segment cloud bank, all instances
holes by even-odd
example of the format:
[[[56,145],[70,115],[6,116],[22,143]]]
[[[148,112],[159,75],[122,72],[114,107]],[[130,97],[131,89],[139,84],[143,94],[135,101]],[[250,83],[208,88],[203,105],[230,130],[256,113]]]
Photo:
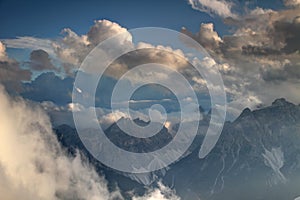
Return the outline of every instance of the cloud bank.
[[[82,158],[79,151],[75,157],[70,157],[61,147],[54,134],[48,117],[40,107],[31,103],[27,102],[20,98],[11,99],[0,84],[0,109],[4,114],[0,115],[1,126],[0,127],[0,190],[1,198],[8,200],[22,199],[27,200],[37,199],[46,200],[73,199],[100,200],[123,199],[119,191],[111,192],[108,190],[106,180],[98,175],[94,168]],[[149,200],[153,199],[172,200],[177,200],[180,198],[175,195],[173,191],[159,183],[159,188],[155,189],[149,190],[144,197],[133,196],[133,199],[138,200],[142,199]]]
[[[212,57],[212,61],[216,63],[212,66],[218,67],[222,75],[229,101],[228,110],[230,115],[237,116],[243,108],[248,107],[252,109],[262,106],[269,105],[274,99],[283,97],[297,104],[300,102],[300,97],[296,91],[299,90],[300,60],[300,39],[299,35],[300,29],[300,12],[297,1],[285,1],[286,9],[275,11],[277,10],[266,9],[260,8],[250,9],[238,18],[224,18],[224,23],[232,29],[233,33],[228,35],[221,36],[215,31],[212,23],[202,24],[198,33],[192,33],[183,27],[182,32],[193,38],[197,41],[209,52]]]
[[[119,194],[109,193],[106,185],[106,181],[97,174],[93,167],[88,164],[83,162],[79,153],[75,158],[67,156],[60,146],[55,136],[52,132],[51,126],[48,118],[39,107],[33,106],[20,99],[14,100],[8,97],[1,85],[0,94],[0,108],[3,113],[0,117],[1,122],[0,133],[1,137],[0,146],[0,178],[1,176],[0,189],[1,197],[5,199],[41,199],[45,200],[64,199],[83,199],[102,200],[110,199]]]

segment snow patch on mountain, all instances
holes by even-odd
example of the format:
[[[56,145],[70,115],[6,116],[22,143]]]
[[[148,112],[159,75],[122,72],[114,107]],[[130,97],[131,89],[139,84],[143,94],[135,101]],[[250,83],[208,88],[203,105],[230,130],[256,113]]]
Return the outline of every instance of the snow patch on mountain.
[[[265,148],[264,149],[265,153],[262,154],[262,157],[263,155],[265,165],[271,168],[273,168],[272,169],[277,180],[281,182],[281,183],[285,183],[287,180],[280,170],[284,165],[284,154],[280,147],[278,148],[272,148],[271,151],[270,151]]]

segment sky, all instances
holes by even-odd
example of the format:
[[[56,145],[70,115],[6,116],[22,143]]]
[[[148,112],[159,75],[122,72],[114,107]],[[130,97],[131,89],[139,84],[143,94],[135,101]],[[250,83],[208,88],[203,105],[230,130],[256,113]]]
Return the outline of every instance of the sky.
[[[77,69],[93,47],[105,39],[123,31],[129,31],[134,28],[149,27],[160,27],[182,32],[196,41],[206,50],[211,57],[201,64],[216,67],[220,72],[224,82],[228,103],[228,113],[229,119],[234,119],[246,107],[253,109],[269,105],[277,98],[283,97],[294,103],[299,104],[299,96],[296,92],[299,88],[299,55],[298,18],[299,0],[270,0],[262,1],[214,0],[210,1],[204,0],[138,1],[68,1],[15,1],[1,0],[0,5],[0,37],[2,48],[2,82],[11,93],[18,93],[27,98],[38,102],[49,101],[60,106],[66,106],[71,102],[69,94],[72,88],[72,84],[65,86],[66,82],[71,83]],[[203,80],[187,70],[188,66],[169,55],[164,55],[163,59],[155,51],[153,54],[141,53],[139,60],[133,56],[126,56],[125,61],[131,63],[138,63],[142,60],[158,60],[182,71],[188,78],[196,92],[198,98],[202,100],[203,107],[208,111],[210,107],[207,91],[203,85]],[[116,67],[109,72],[105,80],[107,85],[113,85],[120,75],[131,67],[124,64],[122,58]],[[109,92],[101,95],[96,103],[100,107],[109,108]],[[175,99],[163,93],[151,89],[149,97],[157,96],[156,100],[166,98]],[[176,111],[175,104],[168,104],[167,112]],[[133,106],[137,108],[144,108],[144,106]],[[183,66],[178,68],[176,62]],[[8,73],[11,77],[3,75]]]
[[[235,120],[246,107],[254,110],[270,105],[278,98],[283,98],[295,104],[300,105],[300,0],[127,0],[88,1],[70,0],[33,1],[0,0],[0,109],[4,114],[0,114],[0,194],[6,199],[64,199],[71,196],[78,199],[88,198],[96,200],[122,198],[119,190],[109,191],[105,178],[99,176],[93,168],[79,156],[71,157],[62,149],[51,128],[64,124],[74,127],[74,112],[84,129],[99,124],[104,129],[123,118],[129,118],[162,123],[171,134],[178,123],[197,124],[203,114],[216,115],[212,118],[215,131],[226,120]],[[151,189],[142,197],[132,197],[136,200],[167,199],[176,200],[181,199],[170,189],[160,184],[158,188]],[[137,35],[144,40],[139,40],[132,28],[159,27],[169,29],[151,29],[150,33]],[[116,97],[122,101],[112,104],[114,86],[119,86]],[[137,89],[129,99],[120,99],[127,97],[130,86]],[[157,63],[161,65],[141,68],[136,67],[149,63]],[[104,70],[99,85],[92,85],[99,77],[100,70]],[[105,63],[110,67],[105,70],[101,69]],[[157,85],[163,82],[167,87]],[[203,74],[196,69],[203,69]]]
[[[117,22],[125,27],[129,29],[143,27],[162,27],[179,30],[184,26],[195,31],[197,31],[201,22],[207,22],[212,20],[210,16],[192,9],[186,2],[181,0],[151,1],[140,0],[124,1],[117,0],[107,1],[71,1],[69,0],[61,2],[56,0],[52,1],[14,1],[4,0],[0,2],[1,15],[0,13],[0,23],[2,27],[0,33],[0,38],[13,38],[17,36],[33,36],[46,38],[51,37],[57,37],[60,32],[63,28],[68,27],[80,34],[84,33],[93,25],[93,21],[99,19],[106,19]],[[220,19],[213,20],[220,25],[223,23]],[[225,28],[218,27],[219,31],[223,32]]]
[[[0,23],[1,27],[0,38],[14,38],[18,36],[33,36],[45,38],[52,37],[57,37],[60,32],[63,28],[68,27],[80,34],[85,33],[93,23],[94,20],[101,19],[106,19],[117,22],[129,29],[143,27],[163,27],[178,30],[183,26],[194,32],[198,31],[200,24],[213,21],[216,25],[216,30],[222,35],[228,31],[228,28],[222,23],[222,19],[210,16],[209,14],[192,9],[185,0],[166,0],[162,1],[156,0],[150,1],[140,0],[123,1],[119,0],[103,1],[105,0],[95,1],[91,0],[87,1],[75,1],[67,0],[62,2],[57,0],[49,1],[45,1],[31,0],[27,1],[7,0],[0,0]],[[267,7],[274,9],[280,9],[284,6],[280,0],[268,0],[264,1],[252,1],[253,6]]]

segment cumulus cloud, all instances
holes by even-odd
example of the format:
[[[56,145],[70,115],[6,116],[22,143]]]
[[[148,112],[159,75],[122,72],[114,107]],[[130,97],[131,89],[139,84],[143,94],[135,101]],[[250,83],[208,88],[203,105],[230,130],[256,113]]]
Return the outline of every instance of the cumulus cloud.
[[[213,25],[209,24],[201,25],[200,31],[196,33],[192,33],[185,29],[181,31],[190,36],[199,42],[204,48],[210,52],[211,58],[216,64],[212,65],[218,68],[222,75],[229,101],[228,111],[236,117],[244,107],[249,107],[252,109],[265,105],[269,105],[273,100],[280,97],[284,97],[298,104],[300,101],[299,95],[295,94],[295,90],[299,85],[299,68],[300,56],[299,52],[300,40],[299,36],[300,28],[299,8],[295,6],[297,1],[286,1],[286,4],[293,5],[287,9],[278,11],[269,9],[258,8],[250,9],[238,18],[228,18],[224,19],[225,23],[232,28],[233,33],[221,37],[213,29]],[[201,79],[194,79],[197,83],[197,88],[201,88],[204,83]],[[277,88],[287,88],[282,91]]]
[[[234,5],[232,2],[224,0],[188,0],[189,4],[191,5],[193,9],[203,11],[201,12],[206,12],[210,14],[216,14],[221,17],[225,18],[227,17],[236,18],[237,16],[238,15],[232,12],[232,8]]]
[[[128,32],[126,28],[122,27],[118,24],[107,20],[97,20],[95,23],[85,35],[78,36],[76,33],[69,29],[64,29],[65,36],[62,40],[62,44],[54,43],[55,51],[57,55],[64,63],[65,71],[70,72],[79,67],[79,65],[91,50],[101,42],[109,38],[118,34],[124,34],[118,40],[116,44],[112,44],[111,47],[120,48],[133,51],[125,55],[116,60],[109,68],[106,72],[106,74],[115,78],[119,78],[124,73],[135,66],[140,64],[152,62],[156,62],[174,67],[176,69],[187,67],[187,62],[182,51],[159,45],[155,46],[145,43],[139,43],[135,45],[132,41],[132,35]],[[89,73],[94,73],[98,71],[98,69],[91,68]],[[113,48],[109,50],[113,52]],[[107,59],[110,57],[107,54]],[[134,51],[135,47],[137,51]]]
[[[190,66],[188,59],[180,49],[172,49],[171,47],[159,45],[155,46],[147,43],[138,43],[136,46],[136,50],[123,55],[117,59],[115,61],[108,69],[106,74],[115,78],[120,78],[124,73],[133,68],[140,65],[151,63],[156,63],[161,64],[169,68],[174,69],[178,71],[182,71]],[[142,82],[146,78],[145,73],[140,73],[139,75],[134,77],[130,77],[130,82]],[[166,74],[161,71],[153,71],[153,73],[156,73],[156,77],[163,79],[168,78]]]
[[[99,20],[94,22],[96,23],[92,26],[87,34],[87,38],[89,42],[95,46],[96,45],[108,38],[114,35],[122,33],[127,32],[127,29],[122,27],[118,24],[110,21],[108,20]],[[127,34],[128,38],[126,38],[127,41],[131,41],[132,39],[130,35],[131,34]]]
[[[71,74],[73,70],[78,68],[81,63],[91,50],[101,42],[115,35],[124,33],[124,37],[120,37],[120,41],[118,41],[118,47],[130,44],[132,39],[130,34],[127,29],[120,26],[119,24],[104,19],[102,20],[95,20],[94,24],[86,34],[79,36],[75,32],[68,28],[63,29],[62,33],[64,36],[60,42],[53,42],[52,44],[56,55],[61,61],[66,72]]]
[[[189,3],[196,9],[207,11],[217,14],[223,17],[226,24],[232,27],[233,33],[228,35],[221,36],[215,31],[212,23],[201,24],[200,30],[196,33],[192,33],[185,29],[181,31],[196,40],[211,54],[213,63],[210,67],[218,69],[222,74],[229,101],[234,101],[237,99],[258,99],[257,101],[242,101],[245,107],[250,106],[253,108],[262,104],[270,104],[278,94],[286,98],[296,100],[295,103],[299,103],[298,97],[293,90],[285,91],[281,94],[275,93],[275,88],[295,88],[299,82],[299,61],[300,57],[299,50],[300,42],[299,33],[299,9],[295,5],[284,10],[277,11],[269,9],[256,8],[239,15],[239,17],[233,12],[235,5],[231,2],[222,0],[218,1],[190,0]],[[86,34],[80,35],[67,28],[63,30],[64,36],[59,40],[54,40],[50,41],[50,45],[55,55],[60,59],[66,72],[70,74],[74,72],[85,57],[95,45],[109,37],[121,33],[125,33],[123,39],[118,41],[118,45],[128,49],[138,48],[138,50],[131,52],[126,55],[122,56],[114,62],[106,72],[106,74],[114,79],[118,78],[134,66],[155,61],[170,66],[179,71],[192,80],[194,89],[198,92],[207,92],[203,78],[195,77],[195,71],[191,70],[183,52],[169,47],[164,47],[159,45],[155,46],[150,44],[142,43],[134,45],[130,33],[123,27],[107,20],[97,20]],[[33,46],[34,39],[30,38],[20,38],[20,43],[16,40],[8,42],[11,46],[18,46],[22,42],[28,47]],[[44,40],[40,46],[45,46],[44,51],[49,45],[49,40]],[[135,81],[143,81],[144,77],[130,77]],[[157,77],[163,78],[165,74],[157,74]],[[253,105],[253,102],[257,102],[258,105]]]
[[[0,130],[1,137],[0,146],[0,170],[1,182],[0,184],[1,196],[7,199],[15,199],[19,197],[23,199],[95,199],[113,199],[114,195],[119,195],[116,193],[109,193],[104,179],[98,176],[95,170],[89,164],[82,161],[80,154],[73,158],[66,156],[65,152],[61,148],[55,136],[52,132],[51,126],[48,118],[40,108],[28,104],[21,99],[13,100],[6,94],[1,85],[0,94],[0,108],[4,114],[0,116],[2,124]]]
[[[105,19],[101,20],[96,20],[94,24],[86,34],[80,35],[68,28],[62,30],[63,38],[54,40],[42,39],[27,37],[23,37],[15,39],[7,39],[3,40],[8,47],[15,48],[26,48],[33,49],[32,56],[35,59],[31,61],[34,70],[41,70],[43,66],[44,68],[54,70],[56,69],[51,63],[49,56],[47,56],[46,52],[55,59],[59,61],[67,74],[72,75],[77,70],[84,59],[93,48],[103,41],[118,34],[124,34],[118,40],[116,44],[112,44],[111,47],[116,46],[117,50],[120,48],[128,50],[134,50],[136,47],[138,50],[122,57],[112,64],[106,72],[110,76],[118,78],[122,74],[139,63],[156,62],[170,66],[176,69],[181,69],[187,66],[187,62],[182,51],[159,45],[155,46],[145,43],[140,43],[135,45],[132,41],[132,36],[127,29],[114,22]],[[98,70],[96,65],[95,68],[91,68],[89,73],[93,73]],[[34,56],[38,54],[39,60]],[[204,33],[208,38],[208,34]],[[110,57],[107,54],[107,59]],[[114,49],[110,49],[112,52]]]
[[[200,27],[200,31],[195,34],[192,33],[187,30],[188,29],[182,28],[181,32],[191,37],[198,42],[205,48],[210,50],[214,50],[218,49],[220,45],[223,41],[216,31],[214,31],[214,25],[211,23],[202,23]]]

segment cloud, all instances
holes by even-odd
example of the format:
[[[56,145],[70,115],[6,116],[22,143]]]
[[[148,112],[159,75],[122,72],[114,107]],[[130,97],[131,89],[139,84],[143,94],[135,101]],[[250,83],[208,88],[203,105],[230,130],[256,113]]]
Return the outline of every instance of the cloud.
[[[0,43],[0,60],[2,60],[3,61],[8,59],[7,55],[6,54],[6,49],[5,45],[1,42]]]
[[[114,35],[127,32],[127,29],[122,27],[118,24],[110,21],[108,20],[97,20],[91,28],[87,34],[87,38],[89,42],[95,46],[106,39]],[[130,41],[132,40],[131,36],[132,35],[128,34],[126,39],[124,40]]]
[[[211,55],[211,68],[216,68],[221,72],[229,101],[234,101],[238,99],[257,99],[257,106],[242,100],[243,105],[253,107],[269,104],[279,95],[275,88],[295,88],[299,82],[299,62],[300,58],[299,49],[299,8],[294,6],[278,11],[260,8],[249,9],[238,16],[233,12],[235,5],[228,1],[216,1],[190,0],[189,3],[196,9],[203,9],[212,13],[216,13],[223,17],[225,23],[232,30],[232,34],[220,36],[215,30],[212,23],[201,24],[198,33],[192,33],[185,29],[181,31],[199,42]],[[80,35],[67,28],[63,30],[64,38],[53,40],[42,40],[40,45],[33,45],[34,38],[20,38],[20,43],[15,40],[9,42],[11,46],[19,46],[23,42],[25,46],[50,46],[56,57],[60,59],[66,72],[73,76],[76,69],[85,57],[97,43],[119,33],[125,33],[123,38],[117,42],[119,47],[130,49],[138,48],[138,50],[129,53],[116,60],[106,72],[106,76],[112,79],[111,83],[115,83],[116,79],[137,65],[155,61],[170,66],[185,75],[194,84],[193,88],[199,93],[207,92],[203,78],[196,77],[197,73],[191,69],[183,53],[179,50],[161,46],[142,43],[134,45],[130,34],[127,29],[116,23],[105,20],[97,20],[86,34]],[[293,89],[281,92],[286,99],[293,99],[295,104],[300,102]],[[98,105],[109,105],[110,99],[103,94]],[[130,78],[133,81],[139,82],[147,79],[139,76]],[[69,103],[69,92],[64,92],[64,103]],[[52,95],[51,99],[44,99],[41,101],[56,101],[59,95]],[[34,88],[27,87],[27,94],[34,93]],[[163,78],[167,77],[162,73],[156,73],[157,77]],[[45,97],[46,90],[40,90],[42,95],[35,96]],[[114,84],[105,84],[110,88]],[[89,73],[96,72],[94,68]],[[231,109],[235,110],[241,106]]]
[[[41,49],[45,51],[52,56],[56,55],[55,54],[53,50],[52,40],[47,39],[43,39],[32,37],[28,37],[28,36],[26,37],[18,37],[15,39],[1,39],[1,40],[7,47],[12,48],[26,49],[30,49],[34,50]]]
[[[66,73],[72,74],[74,69],[77,69],[83,60],[92,49],[102,41],[110,37],[120,33],[125,33],[125,37],[119,41],[119,45],[123,44],[127,41],[131,42],[131,35],[127,31],[127,29],[122,27],[118,24],[105,19],[103,20],[96,20],[93,25],[90,29],[87,34],[79,36],[74,32],[68,28],[63,29],[62,34],[65,36],[61,39],[43,39],[32,37],[19,37],[15,39],[0,39],[7,47],[12,48],[23,48],[35,50],[42,50],[48,53],[52,57],[57,60],[59,60],[64,68]]]
[[[284,4],[287,6],[293,6],[291,7],[300,6],[300,0],[284,0]]]
[[[135,48],[139,49],[124,56],[123,56],[111,65],[109,70],[106,71],[107,74],[117,78],[125,72],[135,66],[136,64],[150,62],[157,62],[171,66],[178,70],[188,66],[186,59],[182,51],[159,45],[155,46],[145,43],[133,44],[132,40],[132,36],[127,29],[114,22],[104,19],[102,20],[96,20],[94,24],[86,34],[79,35],[67,27],[62,30],[63,37],[55,40],[41,39],[29,37],[22,37],[15,39],[4,39],[5,44],[12,48],[28,48],[34,50],[31,56],[35,58],[31,62],[35,70],[49,69],[53,70],[57,69],[51,64],[51,61],[46,52],[54,59],[59,61],[67,74],[73,75],[85,58],[93,48],[103,41],[111,37],[119,34],[123,34],[122,37],[119,37],[115,44],[111,45],[112,47],[116,47],[116,49],[112,48],[110,51],[118,50],[120,48],[128,50],[134,50]],[[99,70],[96,65],[95,68],[90,69],[89,73],[94,73]],[[107,54],[107,59],[110,57]],[[209,33],[205,35],[208,36]]]
[[[285,44],[282,50],[284,53],[288,53],[288,54],[300,51],[300,38],[299,34],[300,30],[300,16],[295,16],[292,20],[291,22],[286,20],[279,21],[275,21],[273,24],[274,29],[272,33],[274,37],[274,40],[276,40],[284,43]]]
[[[31,52],[30,57],[30,61],[28,64],[30,65],[31,69],[36,71],[51,70],[58,71],[58,69],[53,65],[48,53],[46,51],[39,49],[40,50],[35,50]]]
[[[21,82],[24,81],[29,81],[31,78],[31,74],[30,70],[24,69],[21,68],[19,63],[15,60],[8,57],[6,53],[6,49],[5,45],[1,42],[0,43],[0,83],[4,84],[8,90],[12,92],[21,90]]]
[[[186,67],[188,64],[182,51],[178,50],[174,50],[170,47],[166,47],[159,45],[155,46],[145,43],[138,43],[136,46],[132,41],[132,37],[126,28],[122,27],[118,24],[107,20],[97,20],[86,35],[78,36],[76,33],[69,29],[64,29],[65,36],[62,40],[61,44],[55,43],[54,45],[57,56],[64,62],[65,70],[68,72],[79,67],[79,65],[91,50],[101,42],[109,38],[118,34],[123,34],[122,37],[119,37],[115,44],[111,44],[111,47],[115,47],[117,51],[119,48],[129,50],[137,50],[122,56],[113,63],[106,72],[106,74],[115,78],[119,78],[124,73],[135,66],[143,63],[156,62],[168,65],[178,69]],[[89,73],[94,73],[98,71],[98,68],[91,68]],[[108,54],[106,58],[110,58]],[[116,50],[113,48],[110,51]]]
[[[187,29],[184,28],[180,31],[183,33],[191,37],[198,42],[205,48],[211,50],[217,50],[219,47],[222,42],[223,44],[223,41],[216,31],[214,31],[214,25],[211,23],[202,23],[200,27],[200,31],[195,34],[192,33],[187,30]]]
[[[299,87],[300,38],[299,37],[300,28],[299,7],[293,6],[283,10],[276,11],[269,9],[263,9],[258,7],[254,9],[250,9],[238,18],[227,18],[223,21],[233,30],[232,34],[225,35],[221,37],[213,29],[213,25],[209,24],[202,25],[198,33],[192,33],[185,29],[181,31],[190,36],[199,42],[210,54],[213,60],[216,64],[211,66],[217,67],[222,75],[229,101],[229,115],[237,116],[242,109],[246,107],[253,109],[261,106],[268,105],[275,99],[280,97],[284,97],[297,104],[300,102],[300,97],[294,90]],[[204,84],[202,80],[193,78],[197,83],[196,88],[201,90],[201,85]],[[209,30],[202,27],[209,27]]]
[[[67,73],[72,73],[73,70],[78,68],[81,63],[91,50],[101,42],[115,35],[119,34],[124,33],[124,37],[119,39],[117,46],[126,46],[131,43],[132,38],[129,32],[127,32],[127,29],[120,26],[119,24],[104,19],[102,20],[98,20],[94,21],[94,24],[87,33],[87,34],[79,36],[69,28],[65,28],[62,32],[65,36],[58,42],[53,42],[54,51],[56,55],[61,61]]]
[[[39,102],[46,101],[51,101],[58,105],[65,105],[71,102],[71,96],[73,88],[73,85],[74,79],[69,77],[63,78],[62,78],[58,76],[53,72],[45,72],[47,73],[43,73],[30,82],[28,83],[24,83],[22,87],[23,87],[23,92],[22,90],[21,95],[25,98],[35,101]]]
[[[158,184],[158,188],[152,189],[149,190],[144,196],[140,197],[133,197],[133,200],[180,200],[181,198],[177,196],[176,195],[171,189],[165,186],[160,182]]]
[[[58,199],[97,199],[102,200],[112,199],[118,193],[110,193],[107,188],[105,180],[97,174],[93,167],[87,163],[83,162],[79,153],[74,158],[66,156],[65,151],[62,150],[52,130],[49,119],[39,107],[29,104],[21,99],[14,100],[8,97],[1,85],[0,94],[0,109],[4,114],[0,116],[1,124],[0,133],[1,137],[0,146],[0,175],[1,179],[0,186],[1,196],[7,199],[16,199],[21,197],[23,199],[47,199],[51,200]]]
[[[108,190],[106,180],[98,175],[94,168],[82,158],[78,151],[75,157],[69,157],[59,144],[53,131],[48,117],[40,107],[35,104],[27,102],[20,98],[12,99],[4,90],[3,86],[0,86],[0,110],[6,114],[0,115],[1,124],[0,131],[1,140],[0,141],[0,187],[1,197],[8,200],[13,200],[21,198],[25,200],[37,199],[46,200],[72,199],[101,200],[124,199],[118,190],[111,192]],[[132,195],[134,200],[150,200],[154,199],[171,200],[179,200],[174,191],[158,182],[158,187],[148,190],[144,196],[140,196]]]
[[[188,59],[181,50],[177,49],[173,49],[170,47],[166,47],[161,45],[155,46],[150,44],[144,43],[138,43],[136,46],[136,50],[128,53],[122,56],[115,60],[113,64],[109,66],[108,71],[107,69],[106,74],[115,78],[120,78],[124,73],[133,68],[140,65],[151,63],[156,63],[161,64],[169,68],[174,69],[178,71],[181,71],[189,67]],[[132,75],[129,80],[132,82],[143,82],[146,77],[147,79],[147,74],[141,73],[134,77]],[[168,78],[166,74],[161,71],[155,71],[152,73],[156,73],[156,77],[159,78],[164,79]]]
[[[188,0],[189,4],[191,5],[193,9],[208,13],[208,14],[213,15],[211,14],[216,14],[221,17],[224,18],[230,17],[233,18],[237,18],[237,14],[236,14],[232,12],[232,8],[234,5],[233,3],[225,0]]]

